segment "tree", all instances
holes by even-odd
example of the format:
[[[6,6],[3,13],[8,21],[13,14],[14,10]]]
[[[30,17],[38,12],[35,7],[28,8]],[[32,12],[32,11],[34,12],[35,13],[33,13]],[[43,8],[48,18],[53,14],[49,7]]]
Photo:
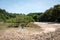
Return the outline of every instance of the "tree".
[[[16,18],[11,18],[11,19],[7,20],[7,22],[14,23],[13,25],[17,25],[17,28],[20,25],[23,28],[23,27],[26,27],[26,25],[31,22],[34,22],[34,19],[31,16],[26,16],[25,14],[20,14],[20,15],[16,16]],[[18,25],[17,24],[18,24]]]
[[[49,22],[60,22],[60,5],[55,5],[54,7],[47,10],[42,14],[40,16],[40,20],[39,18],[40,21]]]
[[[28,16],[31,16],[36,22],[39,21],[39,16],[43,13],[29,13]]]

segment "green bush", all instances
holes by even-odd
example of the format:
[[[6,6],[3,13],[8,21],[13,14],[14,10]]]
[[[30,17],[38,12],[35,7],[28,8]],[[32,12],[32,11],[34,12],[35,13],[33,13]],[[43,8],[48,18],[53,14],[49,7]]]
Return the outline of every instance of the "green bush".
[[[11,18],[11,19],[7,20],[7,22],[10,22],[10,23],[15,23],[10,26],[12,27],[12,25],[14,25],[13,27],[16,27],[16,26],[19,27],[19,24],[21,27],[26,27],[27,24],[31,22],[34,22],[34,19],[31,16],[27,16],[23,14],[20,14],[20,15],[16,16],[16,18]],[[15,26],[15,25],[17,25]]]

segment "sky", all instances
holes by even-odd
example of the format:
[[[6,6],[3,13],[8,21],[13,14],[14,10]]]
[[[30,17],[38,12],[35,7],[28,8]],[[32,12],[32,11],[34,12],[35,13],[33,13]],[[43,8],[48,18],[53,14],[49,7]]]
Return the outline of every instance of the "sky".
[[[5,9],[7,12],[14,13],[25,13],[25,14],[37,12],[43,12],[48,9],[54,6],[55,5],[60,4],[60,0],[0,0],[0,7],[1,9]]]

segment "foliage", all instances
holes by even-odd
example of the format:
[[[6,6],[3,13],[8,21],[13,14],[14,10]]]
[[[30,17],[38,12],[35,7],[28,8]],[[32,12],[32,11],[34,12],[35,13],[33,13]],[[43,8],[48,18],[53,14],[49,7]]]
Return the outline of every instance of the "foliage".
[[[43,21],[46,22],[60,22],[60,5],[55,5],[54,7],[47,10],[42,14],[40,15],[39,20],[43,22]]]
[[[25,27],[28,23],[33,22],[34,22],[34,19],[30,16],[26,16],[25,14],[21,14],[17,16],[15,17],[17,18],[12,18],[8,20],[7,21],[7,22],[16,23],[15,25],[19,24],[18,25],[17,28],[20,24],[21,27]]]
[[[28,16],[31,16],[34,20],[38,22],[39,20],[39,16],[43,13],[29,13]]]
[[[5,20],[16,17],[16,15],[11,13],[6,12],[4,9],[0,9],[0,21],[5,22],[7,21]]]
[[[24,14],[12,13],[5,12],[7,11],[3,9],[0,9],[0,22],[4,22],[15,23],[11,25],[14,25],[14,27],[19,27],[20,24],[22,27],[25,27],[28,23],[36,21],[34,22],[60,22],[60,4],[57,5],[56,5],[53,7],[47,10],[43,13],[30,13],[26,15]],[[15,26],[16,25],[18,26]]]

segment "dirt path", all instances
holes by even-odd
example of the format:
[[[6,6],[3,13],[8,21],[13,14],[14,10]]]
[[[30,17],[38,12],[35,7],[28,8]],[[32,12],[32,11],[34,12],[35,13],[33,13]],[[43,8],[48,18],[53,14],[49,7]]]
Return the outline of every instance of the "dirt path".
[[[60,28],[60,24],[56,23],[52,23],[46,22],[47,23],[43,22],[34,22],[34,24],[36,24],[40,26],[43,30],[44,33],[53,32],[57,30],[57,28]]]

